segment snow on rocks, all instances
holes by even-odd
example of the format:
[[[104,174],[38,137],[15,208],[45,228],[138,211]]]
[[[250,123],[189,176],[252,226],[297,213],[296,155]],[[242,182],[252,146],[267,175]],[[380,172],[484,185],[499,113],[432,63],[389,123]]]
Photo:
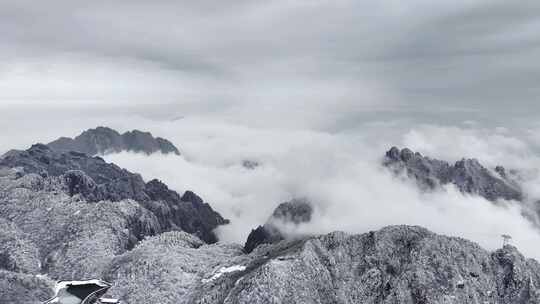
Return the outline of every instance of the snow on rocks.
[[[247,268],[245,266],[239,265],[232,265],[234,266],[226,267],[221,267],[211,278],[207,279],[202,279],[201,281],[204,283],[206,283],[214,281],[221,277],[223,274],[241,271],[243,271]]]

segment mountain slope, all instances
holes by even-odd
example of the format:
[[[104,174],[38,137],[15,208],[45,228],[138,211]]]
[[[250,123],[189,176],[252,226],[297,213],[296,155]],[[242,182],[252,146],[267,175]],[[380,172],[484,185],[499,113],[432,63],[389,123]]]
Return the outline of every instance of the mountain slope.
[[[462,239],[437,235],[421,227],[401,226],[392,226],[363,234],[353,235],[337,232],[321,236],[292,241],[282,241],[272,245],[260,246],[250,254],[243,254],[239,246],[221,244],[205,245],[182,233],[173,232],[150,238],[141,243],[133,250],[115,258],[104,277],[115,281],[110,293],[128,303],[155,302],[164,304],[175,303],[390,303],[540,303],[540,264],[533,260],[526,260],[513,246],[507,246],[494,252],[488,252],[474,243]]]
[[[115,257],[133,249],[144,237],[156,235],[169,231],[181,231],[195,235],[208,243],[217,241],[212,229],[228,222],[193,192],[187,191],[181,196],[156,179],[145,184],[140,175],[132,173],[113,164],[106,163],[103,159],[76,152],[63,153],[54,151],[44,145],[37,144],[25,151],[12,151],[0,160],[0,276],[0,300],[20,298],[23,302],[13,301],[8,303],[39,303],[51,295],[52,282],[47,276],[54,280],[77,279],[101,276]]]
[[[65,152],[74,151],[84,153],[90,155],[102,155],[110,153],[116,153],[124,151],[139,152],[150,154],[158,152],[165,154],[173,153],[180,156],[179,150],[169,141],[160,137],[154,138],[151,133],[137,130],[129,131],[122,134],[108,127],[96,127],[98,128],[86,130],[75,138],[62,137],[48,144],[51,149]]]
[[[76,152],[57,152],[42,144],[36,144],[27,150],[12,152],[0,160],[0,167],[17,168],[23,168],[22,175],[31,173],[37,186],[47,183],[53,183],[70,196],[77,196],[89,202],[133,200],[156,216],[162,230],[181,230],[195,234],[207,242],[215,242],[216,238],[212,232],[218,225],[229,223],[224,219],[199,197],[189,190],[182,196],[173,191],[168,189],[166,185],[156,180],[145,183],[140,175],[132,173],[113,164],[106,162],[99,157],[90,157],[85,154]]]

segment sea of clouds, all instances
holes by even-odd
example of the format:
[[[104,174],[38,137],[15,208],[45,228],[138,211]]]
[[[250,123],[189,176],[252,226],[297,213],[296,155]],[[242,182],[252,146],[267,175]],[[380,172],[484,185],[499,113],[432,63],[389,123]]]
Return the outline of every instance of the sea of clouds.
[[[501,234],[510,234],[514,243],[526,256],[540,258],[540,230],[522,216],[524,206],[514,202],[501,202],[495,204],[477,196],[464,195],[451,186],[431,193],[423,193],[409,179],[394,176],[380,164],[390,146],[407,147],[428,156],[454,162],[464,157],[477,159],[489,169],[499,165],[527,173],[522,185],[527,196],[527,204],[534,204],[540,197],[536,169],[540,168],[538,129],[536,125],[509,127],[486,126],[478,122],[470,121],[454,124],[419,123],[414,120],[368,120],[356,123],[353,128],[331,131],[321,128],[280,126],[277,121],[270,125],[257,125],[205,115],[180,117],[171,120],[153,119],[132,115],[100,114],[86,117],[66,115],[66,120],[37,117],[30,123],[8,133],[2,133],[2,152],[12,148],[24,148],[38,141],[47,142],[61,136],[75,136],[83,130],[100,125],[107,125],[122,132],[136,128],[170,140],[179,147],[182,156],[157,154],[147,155],[128,152],[108,155],[104,159],[142,175],[145,180],[158,178],[177,191],[193,190],[225,217],[231,219],[231,224],[216,229],[220,241],[243,244],[252,229],[265,222],[278,204],[299,197],[306,197],[315,205],[315,211],[312,222],[294,228],[294,233],[320,234],[338,230],[354,233],[362,233],[389,225],[405,224],[423,226],[435,232],[470,239],[491,250],[500,247],[502,243]],[[259,166],[252,170],[241,165],[246,160],[257,162]],[[17,117],[0,122],[6,128],[16,123]],[[48,128],[40,128],[41,122]]]
[[[351,131],[332,133],[322,131],[248,127],[237,124],[201,118],[187,118],[169,122],[149,122],[145,127],[158,135],[166,137],[178,145],[182,153],[182,157],[156,154],[149,156],[133,153],[109,154],[106,159],[143,175],[146,179],[159,178],[179,192],[190,189],[199,194],[223,215],[231,220],[231,224],[217,229],[221,241],[243,243],[252,228],[265,222],[277,204],[298,197],[307,197],[316,206],[312,222],[295,228],[298,233],[320,234],[338,230],[354,233],[360,233],[390,225],[405,224],[423,226],[435,232],[470,239],[489,249],[499,248],[502,243],[501,234],[510,234],[513,238],[513,244],[528,256],[540,258],[540,231],[522,216],[522,206],[514,202],[502,202],[495,204],[477,196],[464,195],[451,186],[431,193],[422,193],[412,181],[394,176],[380,164],[384,154],[391,146],[408,147],[429,156],[454,162],[464,157],[478,159],[489,168],[500,165],[530,173],[523,185],[529,203],[535,202],[540,194],[534,168],[540,168],[540,160],[537,156],[534,132],[522,129],[513,133],[505,128],[484,128],[475,123],[466,122],[458,126],[396,123],[368,122]],[[243,160],[256,161],[261,165],[252,170],[242,167]]]

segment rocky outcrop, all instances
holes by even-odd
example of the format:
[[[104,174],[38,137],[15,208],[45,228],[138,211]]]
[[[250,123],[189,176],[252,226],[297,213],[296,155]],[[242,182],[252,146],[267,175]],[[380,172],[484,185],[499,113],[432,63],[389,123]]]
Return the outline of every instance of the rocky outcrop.
[[[303,198],[298,199],[294,199],[288,202],[285,202],[279,205],[274,211],[271,217],[270,221],[280,221],[288,223],[298,224],[308,222],[312,219],[313,208],[311,204],[307,199]]]
[[[181,196],[176,192],[171,190],[163,183],[157,180],[152,180],[146,184],[145,192],[151,200],[143,202],[144,206],[156,214],[162,226],[165,231],[174,230],[182,230],[193,234],[209,243],[213,243],[218,240],[212,230],[221,225],[230,223],[219,214],[215,211],[197,195],[191,191],[187,191]]]
[[[285,235],[280,227],[282,225],[292,224],[296,225],[310,221],[313,212],[313,208],[310,202],[305,199],[295,199],[288,202],[285,202],[281,204],[276,208],[271,216],[263,226],[259,226],[249,234],[243,249],[248,253],[252,252],[256,247],[262,244],[272,244],[285,239]]]
[[[285,238],[281,232],[273,225],[265,224],[266,225],[259,226],[251,231],[244,245],[244,250],[247,254],[251,252],[260,245],[265,244],[273,244],[279,242]]]
[[[499,199],[522,201],[523,194],[518,184],[508,177],[504,168],[499,166],[493,171],[489,170],[483,166],[475,159],[463,159],[452,165],[444,161],[430,158],[414,152],[406,148],[401,150],[393,146],[386,154],[383,165],[389,168],[398,174],[404,173],[409,177],[415,179],[420,188],[427,190],[436,188],[441,185],[452,184],[456,186],[461,192],[481,196],[491,201],[495,201]]]
[[[242,167],[249,170],[253,170],[259,167],[260,165],[261,164],[257,161],[247,159],[242,161]]]
[[[37,144],[25,151],[13,152],[0,160],[0,167],[15,168],[22,168],[21,175],[34,174],[35,190],[43,190],[44,181],[49,182],[48,176],[62,180],[58,187],[72,197],[77,197],[88,202],[133,200],[152,212],[157,217],[162,231],[177,230],[182,230],[196,235],[207,242],[213,242],[218,241],[212,231],[218,226],[229,222],[216,212],[198,196],[191,191],[187,191],[182,197],[162,183],[156,180],[145,183],[140,175],[132,173],[111,163],[107,163],[101,157],[91,157],[85,154],[77,152],[57,152],[42,144]]]
[[[154,138],[151,133],[134,130],[121,134],[111,128],[105,127],[96,127],[98,128],[86,130],[75,138],[62,137],[48,144],[48,146],[54,150],[64,152],[75,151],[91,155],[102,155],[110,153],[116,153],[124,151],[139,152],[149,154],[160,152],[164,154],[172,153],[180,156],[179,150],[169,141],[160,137]]]
[[[81,185],[81,189],[90,190],[86,198],[90,201],[108,200],[115,201],[126,199],[133,199],[139,201],[149,199],[144,192],[145,183],[140,175],[132,173],[113,164],[105,162],[101,157],[91,157],[83,153],[75,152],[60,152],[52,150],[48,146],[41,144],[35,144],[27,150],[14,152],[0,159],[0,167],[5,167],[14,168],[18,167],[23,168],[25,173],[35,173],[44,176],[60,176],[68,173],[69,182],[83,182],[83,180],[73,177],[69,177],[75,173],[69,171],[75,170],[82,172],[89,177],[92,181],[85,178],[85,182],[95,183],[97,186],[90,189],[85,186]],[[72,188],[77,185],[69,185]]]
[[[78,170],[68,170],[63,175],[64,181],[68,189],[69,196],[80,195],[86,198],[91,201],[98,201],[101,195],[96,195],[98,191],[97,190],[98,185],[94,181],[92,178],[87,175],[82,171]]]

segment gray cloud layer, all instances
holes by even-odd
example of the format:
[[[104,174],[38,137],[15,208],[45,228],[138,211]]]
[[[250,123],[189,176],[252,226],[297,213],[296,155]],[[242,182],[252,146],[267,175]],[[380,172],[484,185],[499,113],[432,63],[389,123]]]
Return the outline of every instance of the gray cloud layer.
[[[120,104],[140,112],[151,111],[172,116],[193,112],[217,112],[248,120],[258,113],[271,123],[289,113],[288,120],[324,128],[339,128],[361,117],[366,110],[397,113],[459,112],[474,116],[481,111],[503,116],[510,110],[517,114],[539,114],[540,106],[536,101],[539,83],[540,3],[536,1],[463,0],[455,1],[337,1],[141,1],[19,1],[0,1],[0,55],[3,59],[0,65],[0,105],[17,106],[43,104],[70,105]],[[168,104],[166,111],[160,111],[156,105]]]

